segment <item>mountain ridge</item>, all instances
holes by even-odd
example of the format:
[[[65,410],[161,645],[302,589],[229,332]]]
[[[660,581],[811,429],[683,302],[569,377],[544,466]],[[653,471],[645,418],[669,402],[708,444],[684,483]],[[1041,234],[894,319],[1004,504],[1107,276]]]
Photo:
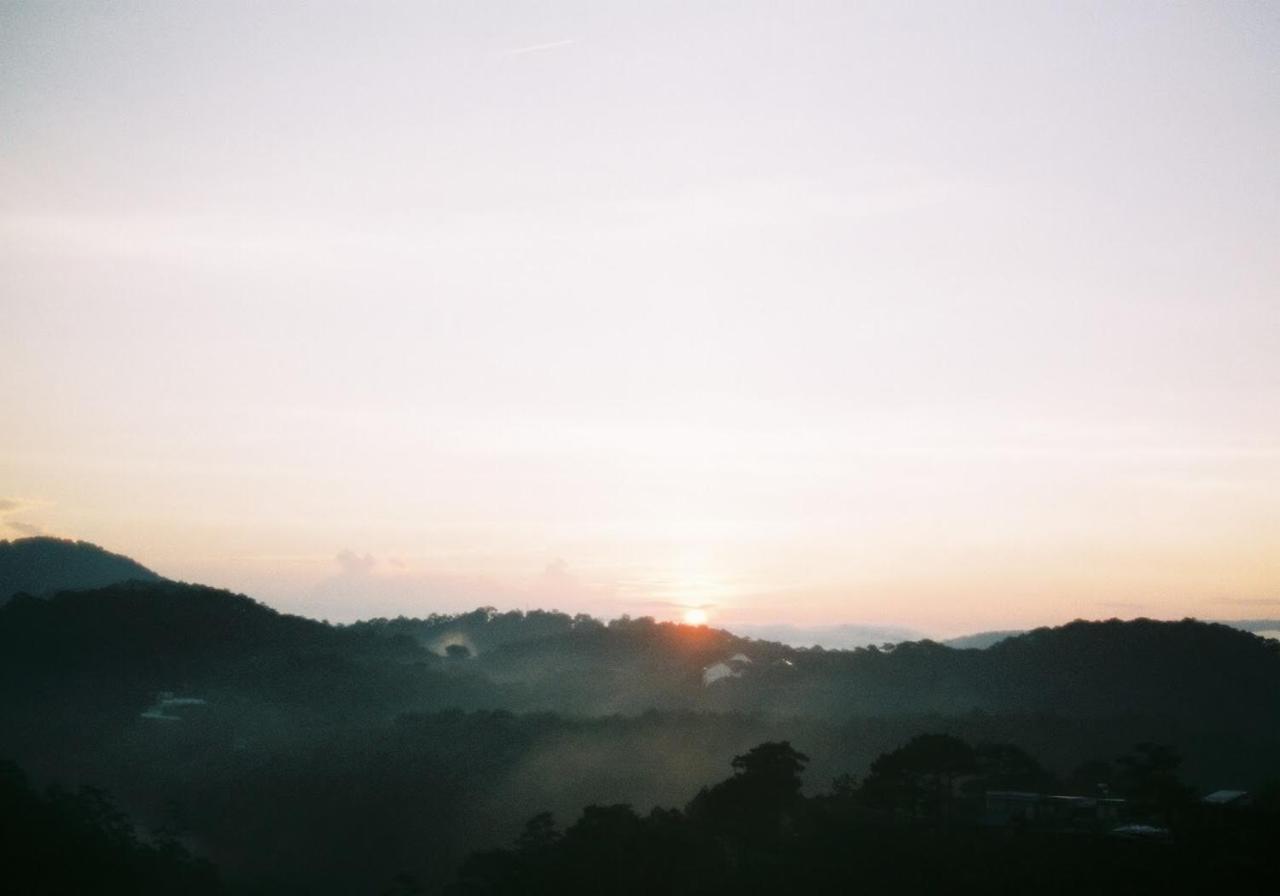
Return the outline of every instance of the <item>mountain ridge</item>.
[[[188,830],[237,878],[272,881],[284,873],[316,893],[362,892],[356,883],[395,866],[441,875],[472,850],[518,834],[520,822],[543,810],[565,818],[586,804],[665,805],[707,779],[716,763],[765,741],[794,740],[810,758],[815,782],[866,773],[881,753],[922,733],[947,733],[973,743],[1018,744],[1064,777],[1146,741],[1176,745],[1184,754],[1187,780],[1210,790],[1266,786],[1280,754],[1280,644],[1226,626],[1195,621],[1081,621],[1019,635],[985,650],[958,649],[928,640],[842,650],[791,647],[702,626],[624,618],[607,621],[552,611],[475,612],[335,625],[280,612],[245,595],[186,583],[130,581],[98,589],[18,596],[0,609],[0,751],[43,781],[94,782],[111,788],[152,830],[166,825]],[[352,843],[366,842],[364,866],[346,862]]]
[[[46,536],[34,536],[11,540],[0,540],[0,604],[19,593],[44,596],[64,591],[93,589],[132,580],[145,581],[162,581],[163,577],[129,557],[109,551],[90,542]]]
[[[840,717],[878,714],[1055,711],[1086,718],[1127,711],[1158,712],[1184,719],[1280,718],[1280,644],[1224,625],[1193,620],[1079,621],[1012,637],[984,650],[966,650],[927,640],[844,650],[805,648],[741,637],[725,630],[640,619],[600,620],[550,611],[499,613],[487,608],[460,615],[410,619],[376,619],[341,627],[279,612],[242,595],[182,582],[135,582],[14,600],[0,611],[0,645],[4,645],[6,676],[15,681],[57,666],[65,676],[79,669],[103,687],[114,676],[161,691],[185,683],[244,691],[251,700],[256,689],[290,689],[300,706],[330,703],[319,683],[348,669],[348,682],[369,704],[411,712],[456,701],[465,706],[590,714],[639,713],[650,709],[780,713]],[[1206,661],[1232,674],[1230,689],[1199,673]]]

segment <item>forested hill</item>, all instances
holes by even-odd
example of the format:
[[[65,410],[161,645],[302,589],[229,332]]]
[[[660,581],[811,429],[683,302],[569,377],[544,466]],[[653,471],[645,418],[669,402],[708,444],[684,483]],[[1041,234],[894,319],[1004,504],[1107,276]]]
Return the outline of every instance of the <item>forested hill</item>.
[[[1186,778],[1204,789],[1249,788],[1275,778],[1280,745],[1280,644],[1223,626],[1194,622],[1081,622],[1013,637],[986,650],[960,650],[927,641],[845,651],[799,649],[713,629],[627,618],[607,622],[549,611],[500,613],[492,611],[336,626],[278,612],[243,595],[195,585],[134,581],[98,589],[16,597],[0,610],[0,759],[14,759],[37,780],[106,786],[147,827],[191,831],[192,843],[254,892],[361,893],[403,868],[441,886],[465,854],[507,840],[532,814],[546,809],[567,818],[587,804],[671,805],[708,781],[725,759],[763,741],[795,740],[811,758],[815,782],[864,773],[878,754],[924,732],[946,732],[973,742],[1023,744],[1059,776],[1090,768],[1146,740],[1175,745],[1186,756]]]
[[[247,597],[203,586],[162,581],[125,583],[94,590],[63,592],[44,599],[19,594],[0,610],[0,728],[7,722],[34,737],[57,737],[58,724],[78,725],[85,735],[128,727],[163,692],[191,695],[219,707],[236,706],[242,724],[291,725],[322,719],[389,719],[403,712],[495,704],[474,676],[442,674],[443,661],[408,638],[337,627],[301,617],[282,614]]]
[[[158,581],[160,576],[130,558],[109,552],[88,542],[39,536],[8,541],[0,539],[0,603],[17,593],[40,595],[69,590],[97,588],[127,581]]]
[[[980,632],[948,639],[942,642],[949,647],[985,649],[1015,636],[1026,634],[1026,630],[998,630]],[[1280,639],[1280,619],[1261,618],[1251,619],[1209,620],[1243,631],[1261,635],[1275,639]]]
[[[1094,718],[1130,713],[1163,715],[1196,724],[1272,725],[1280,718],[1280,644],[1224,626],[1188,620],[1180,622],[1133,621],[1081,622],[1020,635],[985,651],[957,650],[927,641],[848,651],[805,650],[736,638],[722,632],[638,620],[600,626],[578,625],[568,632],[531,641],[507,643],[476,660],[495,679],[534,683],[543,708],[583,707],[596,712],[641,710],[648,704],[672,709],[684,704],[724,711],[759,711],[838,718],[906,713],[1043,712]],[[707,670],[719,670],[721,677],[708,682]]]
[[[456,616],[372,621],[344,627],[281,614],[244,596],[193,585],[137,582],[89,591],[65,592],[46,600],[18,599],[0,611],[0,662],[9,689],[22,681],[65,690],[81,679],[97,690],[129,688],[141,701],[152,691],[196,688],[234,693],[245,701],[270,700],[331,712],[348,699],[361,715],[450,707],[551,711],[580,715],[631,714],[653,709],[768,713],[836,718],[923,713],[1042,712],[1093,718],[1142,712],[1198,724],[1275,727],[1280,716],[1280,644],[1218,624],[1140,620],[1073,623],[1014,636],[985,650],[962,650],[927,641],[842,651],[796,648],[738,637],[716,629],[625,618],[609,622],[548,611],[499,613],[486,609]],[[47,676],[57,668],[59,685]]]

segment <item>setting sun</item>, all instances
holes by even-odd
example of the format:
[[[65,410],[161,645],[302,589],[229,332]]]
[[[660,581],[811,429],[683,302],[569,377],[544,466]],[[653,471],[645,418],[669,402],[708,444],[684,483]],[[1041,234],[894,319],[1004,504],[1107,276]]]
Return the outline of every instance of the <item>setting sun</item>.
[[[708,615],[705,610],[698,608],[692,608],[685,611],[683,615],[684,622],[689,625],[703,625],[707,623],[708,619]]]
[[[411,893],[473,896],[881,892],[912,896],[983,889],[1078,894],[1267,892],[1280,873],[1280,164],[1280,2],[889,1],[601,3],[0,0],[0,422],[0,687],[0,873],[16,893]]]

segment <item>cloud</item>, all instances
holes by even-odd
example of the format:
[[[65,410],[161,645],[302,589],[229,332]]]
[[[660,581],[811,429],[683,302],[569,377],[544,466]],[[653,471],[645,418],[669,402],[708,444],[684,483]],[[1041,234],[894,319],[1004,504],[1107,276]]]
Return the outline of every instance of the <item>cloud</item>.
[[[563,558],[554,558],[537,574],[506,580],[480,576],[415,569],[410,561],[399,557],[380,560],[372,554],[345,549],[334,557],[339,570],[310,588],[306,596],[308,614],[341,621],[396,615],[425,616],[435,612],[465,612],[479,607],[559,609],[568,612],[584,611],[613,596],[612,587],[582,581]]]
[[[616,587],[613,583],[586,580],[575,572],[564,558],[557,557],[548,563],[540,574],[523,586],[514,589],[520,600],[525,606],[583,611],[610,601],[616,596]]]
[[[44,534],[44,528],[37,524],[10,518],[16,514],[24,513],[39,506],[38,502],[17,498],[2,497],[0,501],[0,529],[7,529],[23,536],[35,536]]]
[[[558,557],[547,564],[542,573],[542,579],[552,581],[560,581],[572,577],[568,570],[568,562],[562,558]]]
[[[484,606],[510,606],[519,604],[518,596],[512,591],[484,578],[413,571],[403,560],[398,568],[392,563],[383,564],[372,554],[347,549],[334,556],[339,571],[312,586],[306,597],[309,614],[340,621],[399,615],[424,616],[437,612],[462,612]]]
[[[568,562],[562,558],[557,557],[546,565],[542,571],[533,582],[530,589],[535,595],[553,597],[558,594],[573,594],[581,591],[584,586],[580,579],[571,571]]]
[[[1098,608],[1113,611],[1136,613],[1145,611],[1147,607],[1145,603],[1126,601],[1100,601],[1095,604]]]
[[[338,554],[335,558],[341,568],[341,576],[366,576],[370,574],[376,565],[376,559],[370,554],[359,555],[348,549]]]
[[[563,40],[531,45],[512,49],[504,51],[498,55],[504,57],[511,57],[543,52],[567,47],[575,44],[577,42],[572,39]]]
[[[1280,598],[1237,598],[1220,597],[1212,599],[1214,602],[1227,604],[1236,606],[1257,607],[1280,607]]]

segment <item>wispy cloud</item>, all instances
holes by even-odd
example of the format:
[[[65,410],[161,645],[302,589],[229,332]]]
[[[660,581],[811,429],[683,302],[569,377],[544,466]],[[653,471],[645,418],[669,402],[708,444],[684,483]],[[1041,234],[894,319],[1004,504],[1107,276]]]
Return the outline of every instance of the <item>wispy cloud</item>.
[[[715,603],[700,603],[659,600],[651,600],[639,603],[638,606],[642,607],[668,609],[691,610],[702,610],[706,611],[718,609],[719,605]]]
[[[44,534],[44,529],[36,524],[11,518],[16,515],[29,511],[39,506],[37,502],[16,498],[0,497],[0,531],[6,529],[23,536],[34,536]]]
[[[1273,607],[1280,608],[1280,598],[1246,598],[1217,597],[1212,598],[1213,602],[1237,606],[1250,607]]]
[[[1098,601],[1095,605],[1100,608],[1105,610],[1135,613],[1144,611],[1148,608],[1146,604],[1140,602],[1124,601]]]
[[[337,620],[401,614],[421,617],[432,612],[462,612],[486,605],[504,609],[535,607],[577,612],[610,599],[612,593],[608,585],[582,581],[572,571],[567,561],[556,557],[534,576],[504,579],[423,569],[402,557],[387,559],[345,548],[333,558],[339,571],[314,585],[307,594],[307,612]]]
[[[334,558],[341,568],[343,574],[347,576],[358,576],[370,574],[376,564],[375,558],[369,554],[360,555],[349,549],[345,549]]]
[[[503,57],[513,57],[564,48],[575,44],[576,40],[571,39],[557,41],[537,44],[512,49],[501,52],[499,55]]]

